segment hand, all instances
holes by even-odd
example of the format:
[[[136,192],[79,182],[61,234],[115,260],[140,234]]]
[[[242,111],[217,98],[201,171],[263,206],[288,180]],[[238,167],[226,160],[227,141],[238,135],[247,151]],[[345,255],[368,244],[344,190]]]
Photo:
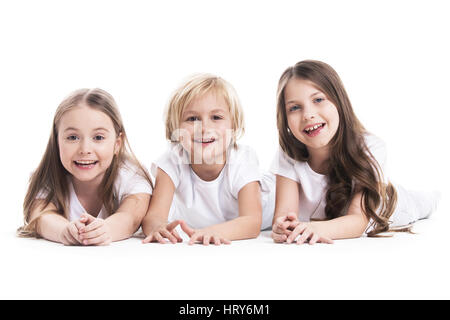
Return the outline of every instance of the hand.
[[[157,242],[163,244],[168,242],[163,238],[169,239],[171,243],[175,244],[175,243],[183,241],[175,229],[180,222],[179,219],[168,224],[162,224],[153,229],[148,235],[141,243]]]
[[[182,229],[190,238],[189,245],[191,245],[198,241],[202,242],[204,245],[208,245],[213,242],[216,245],[225,244],[229,244],[232,242],[226,239],[215,233],[208,230],[208,228],[197,230],[193,229],[188,226],[186,222],[181,220],[180,223]]]
[[[83,226],[84,228],[85,224],[78,220],[70,222],[69,222],[62,231],[59,237],[60,238],[60,242],[64,244],[65,245],[80,245],[81,241],[79,237],[79,231]]]
[[[298,244],[302,244],[307,241],[311,245],[312,245],[318,242],[332,244],[333,240],[327,237],[322,236],[319,230],[310,223],[298,222],[298,223],[294,230],[290,234],[287,238],[286,242],[289,243],[293,242],[298,235],[300,235],[296,242]]]
[[[272,227],[272,233],[271,235],[275,243],[280,243],[285,242],[296,226],[300,223],[297,217],[297,213],[291,212],[286,215],[278,217],[275,221]]]
[[[79,236],[80,240],[83,245],[109,245],[112,241],[111,232],[105,220],[98,218],[92,216],[87,213],[83,213],[79,221],[85,224],[79,231]]]

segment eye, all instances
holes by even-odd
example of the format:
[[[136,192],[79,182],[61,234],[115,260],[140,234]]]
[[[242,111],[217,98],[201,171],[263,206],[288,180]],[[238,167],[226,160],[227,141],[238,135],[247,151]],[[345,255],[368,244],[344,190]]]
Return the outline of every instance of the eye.
[[[290,107],[289,108],[289,112],[293,112],[297,110],[299,110],[302,108],[298,105],[294,105]]]
[[[195,116],[191,116],[187,118],[186,121],[192,122],[201,120],[198,118],[200,117]]]
[[[66,137],[67,140],[72,141],[78,140],[78,137],[75,135],[68,135],[70,136]]]
[[[100,141],[105,139],[105,137],[101,135],[97,135],[92,138],[96,141]]]
[[[316,98],[312,101],[315,103],[319,103],[325,100],[326,99],[319,97],[321,98]]]
[[[213,120],[219,120],[223,119],[223,117],[219,115],[214,115],[213,118]]]

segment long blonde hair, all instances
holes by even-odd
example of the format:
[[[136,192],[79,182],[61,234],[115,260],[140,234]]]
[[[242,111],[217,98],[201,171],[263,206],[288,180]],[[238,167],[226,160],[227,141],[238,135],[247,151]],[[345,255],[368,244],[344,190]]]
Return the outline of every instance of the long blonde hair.
[[[37,236],[35,226],[37,218],[30,222],[30,214],[35,207],[39,196],[43,195],[44,207],[51,203],[56,207],[57,212],[67,218],[69,213],[68,207],[69,189],[67,178],[70,174],[63,166],[60,159],[58,140],[58,126],[63,115],[68,111],[82,104],[102,112],[109,116],[112,121],[117,138],[121,134],[122,143],[118,153],[114,155],[111,164],[105,173],[99,189],[101,198],[108,214],[112,214],[119,206],[118,197],[114,189],[114,183],[118,175],[120,167],[129,164],[137,168],[138,173],[148,181],[153,189],[153,185],[149,173],[139,162],[131,150],[119,111],[115,101],[111,95],[102,89],[80,89],[73,92],[62,101],[55,112],[52,128],[45,152],[39,165],[31,176],[27,192],[23,203],[24,225],[18,229],[17,235],[25,237]]]
[[[368,232],[368,236],[375,236],[382,232],[389,231],[389,219],[393,213],[397,202],[397,192],[391,183],[384,184],[383,174],[378,163],[367,148],[364,137],[367,132],[356,116],[344,87],[337,73],[332,67],[325,63],[313,60],[304,60],[286,69],[279,80],[277,96],[277,124],[279,135],[279,143],[284,152],[290,157],[298,161],[308,161],[309,153],[305,145],[296,138],[290,131],[288,127],[285,103],[284,92],[289,80],[293,78],[309,80],[336,106],[339,114],[339,125],[338,130],[330,142],[331,147],[330,158],[328,162],[328,188],[326,196],[326,206],[325,211],[327,218],[331,219],[345,215],[352,198],[358,192],[362,193],[361,204],[362,210],[369,220],[372,219],[373,230]],[[405,229],[391,231],[410,231],[407,227]]]

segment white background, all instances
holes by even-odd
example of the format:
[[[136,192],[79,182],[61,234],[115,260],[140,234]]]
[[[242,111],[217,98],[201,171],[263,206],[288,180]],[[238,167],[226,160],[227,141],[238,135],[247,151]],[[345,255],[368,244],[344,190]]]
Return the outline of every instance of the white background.
[[[0,92],[2,150],[0,160],[1,230],[0,298],[73,298],[216,299],[391,298],[450,298],[450,264],[448,258],[448,226],[449,164],[448,137],[450,50],[448,36],[450,28],[448,1],[77,1],[1,1],[0,6]],[[243,102],[247,131],[241,142],[252,145],[259,155],[262,168],[267,170],[277,147],[275,100],[277,81],[286,68],[303,59],[323,60],[334,67],[343,80],[356,113],[366,128],[387,142],[390,179],[407,187],[440,190],[444,199],[432,219],[417,225],[418,235],[397,235],[389,239],[362,239],[338,241],[335,245],[298,246],[274,245],[266,232],[256,240],[236,242],[226,247],[142,245],[135,238],[103,248],[69,248],[42,240],[17,239],[13,233],[22,221],[21,207],[29,176],[39,163],[47,142],[55,109],[68,93],[82,87],[100,87],[112,93],[119,105],[132,148],[142,163],[148,167],[166,146],[163,113],[170,94],[186,76],[198,72],[216,73],[233,84]]]

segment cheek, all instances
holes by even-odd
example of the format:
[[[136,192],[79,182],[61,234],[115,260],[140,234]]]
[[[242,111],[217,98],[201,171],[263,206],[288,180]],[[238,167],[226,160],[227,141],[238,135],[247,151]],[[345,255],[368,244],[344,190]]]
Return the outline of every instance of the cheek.
[[[339,118],[339,114],[337,108],[333,105],[329,108],[328,117],[330,124],[330,130],[331,128],[333,132],[336,132],[339,126],[340,121]]]
[[[107,143],[99,144],[94,150],[94,151],[100,159],[101,160],[112,160],[113,157],[115,153],[115,145],[116,147],[115,141],[110,141]]]
[[[63,143],[59,142],[59,153],[61,162],[64,163],[70,162],[75,152],[74,151],[75,148],[73,146],[67,145]]]
[[[182,143],[183,145],[188,144],[190,144],[190,142],[194,137],[194,126],[189,124],[181,124],[179,129],[174,130],[172,133],[172,141],[178,141]]]
[[[294,114],[292,115],[287,116],[287,121],[288,127],[290,130],[294,135],[298,132],[300,131],[300,122],[301,124],[300,117],[297,115]]]

